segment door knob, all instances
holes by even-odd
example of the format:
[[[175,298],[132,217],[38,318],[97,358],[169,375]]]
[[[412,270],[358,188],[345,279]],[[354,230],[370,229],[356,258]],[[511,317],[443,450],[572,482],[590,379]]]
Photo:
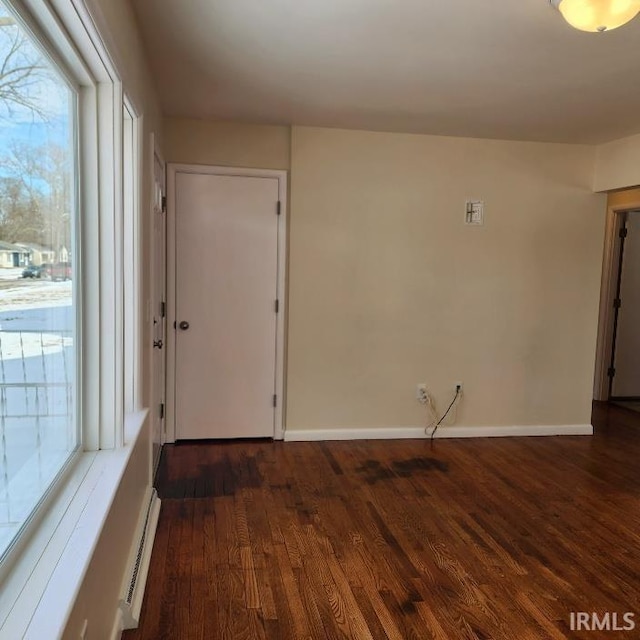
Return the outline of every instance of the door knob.
[[[181,321],[179,324],[179,328],[184,331],[188,330],[190,325],[189,326],[189,322],[185,321]]]
[[[155,348],[162,349],[163,347],[163,341],[161,340],[153,341],[153,342],[153,347]]]

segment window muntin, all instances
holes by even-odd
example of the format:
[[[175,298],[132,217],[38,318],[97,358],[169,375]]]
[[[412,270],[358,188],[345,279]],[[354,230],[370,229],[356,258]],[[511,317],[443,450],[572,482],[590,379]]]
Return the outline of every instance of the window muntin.
[[[77,153],[76,149],[77,95],[40,46],[4,3],[0,0],[0,556],[5,553],[80,442],[77,415],[78,384],[76,348],[79,336],[76,291],[78,276],[76,233]]]

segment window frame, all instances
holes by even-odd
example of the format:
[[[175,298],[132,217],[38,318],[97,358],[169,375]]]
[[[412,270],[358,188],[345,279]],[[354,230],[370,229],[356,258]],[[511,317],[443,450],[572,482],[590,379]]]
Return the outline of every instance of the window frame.
[[[123,295],[124,331],[124,370],[123,374],[124,390],[124,408],[125,416],[140,410],[142,404],[140,379],[141,373],[142,316],[141,295],[141,265],[140,258],[142,254],[140,213],[141,209],[141,195],[140,186],[142,178],[142,123],[133,102],[128,95],[124,93],[123,108],[123,271],[124,288]]]
[[[57,72],[67,84],[73,96],[72,114],[74,119],[73,134],[74,166],[73,165],[74,187],[72,196],[75,213],[71,230],[71,248],[74,261],[74,285],[72,289],[72,302],[75,313],[74,338],[74,391],[73,418],[76,431],[76,446],[43,493],[30,514],[25,520],[18,533],[8,547],[0,563],[0,580],[8,574],[36,529],[40,524],[46,510],[70,476],[83,450],[82,403],[82,362],[83,340],[82,307],[82,289],[77,283],[82,281],[81,242],[81,209],[80,186],[82,181],[79,142],[79,135],[81,115],[81,85],[49,38],[47,33],[18,0],[1,0],[13,14],[23,32],[36,43],[42,53],[51,63]]]
[[[56,566],[56,551],[51,545],[71,510],[97,463],[108,464],[101,451],[110,450],[119,455],[113,460],[119,466],[127,457],[118,453],[125,443],[125,409],[129,424],[135,423],[135,431],[141,429],[143,417],[140,412],[141,338],[142,332],[140,306],[140,238],[141,119],[131,101],[125,98],[121,80],[92,17],[83,0],[4,0],[62,74],[76,90],[76,208],[74,256],[74,300],[77,324],[76,347],[76,404],[79,445],[42,498],[0,565],[0,578],[4,583],[0,598],[0,636],[4,631],[6,622],[16,616],[14,604],[25,599],[36,608],[45,585],[37,581],[31,590],[35,565],[42,563],[52,574]],[[131,217],[125,220],[123,114],[125,105],[132,116],[133,142]],[[128,264],[134,269],[133,294],[125,299],[124,274]],[[126,334],[135,346],[133,353],[125,352]]]

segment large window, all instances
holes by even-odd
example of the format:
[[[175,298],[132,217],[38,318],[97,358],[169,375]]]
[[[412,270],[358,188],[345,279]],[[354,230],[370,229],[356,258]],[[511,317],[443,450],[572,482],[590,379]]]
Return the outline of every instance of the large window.
[[[36,629],[28,638],[62,634],[66,605],[73,598],[128,458],[117,450],[143,433],[145,412],[140,410],[141,323],[139,214],[142,129],[136,102],[126,97],[119,71],[97,26],[103,19],[98,0],[0,0],[0,583],[0,638],[25,638],[25,629]]]
[[[77,164],[76,139],[77,94],[33,36],[4,3],[0,0],[0,556],[4,554],[74,452],[79,448],[77,368],[76,350],[79,335],[75,287],[79,276],[76,241]]]

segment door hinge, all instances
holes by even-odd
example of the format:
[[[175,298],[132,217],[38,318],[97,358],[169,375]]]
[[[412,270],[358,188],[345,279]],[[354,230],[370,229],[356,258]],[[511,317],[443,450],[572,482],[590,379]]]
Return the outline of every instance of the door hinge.
[[[166,196],[162,196],[161,202],[162,212],[166,212],[167,208],[167,200]]]
[[[626,238],[628,234],[628,230],[625,225],[625,227],[622,227],[619,232],[619,237],[622,238]]]
[[[277,396],[275,393],[273,396],[273,406],[274,408],[277,407]]]
[[[163,403],[161,403],[159,409],[159,416],[161,420],[164,419],[165,411],[165,404]]]
[[[279,313],[279,299],[276,299],[275,302],[275,312],[276,314]]]
[[[281,201],[277,201],[276,211],[277,215],[281,215]]]
[[[613,305],[614,309],[620,309],[621,307],[621,300],[620,298],[616,298],[615,300],[614,298]]]
[[[613,378],[615,375],[616,371],[614,367],[610,367],[607,371],[607,375],[609,378]]]
[[[161,316],[162,318],[166,317],[166,304],[163,300],[160,304],[160,308]]]

